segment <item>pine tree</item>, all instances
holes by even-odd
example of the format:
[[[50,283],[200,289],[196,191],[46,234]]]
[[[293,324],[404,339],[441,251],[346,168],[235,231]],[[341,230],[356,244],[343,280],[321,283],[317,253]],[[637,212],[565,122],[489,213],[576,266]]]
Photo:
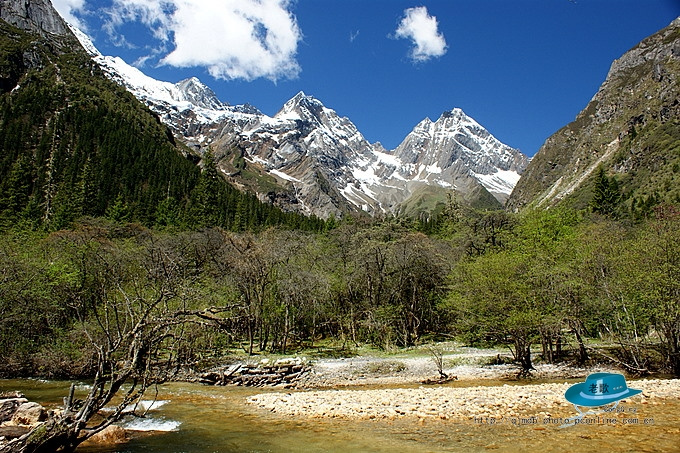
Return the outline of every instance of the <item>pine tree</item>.
[[[592,211],[607,216],[614,217],[616,213],[618,205],[621,199],[620,189],[619,188],[618,183],[614,177],[610,178],[606,175],[604,168],[600,166],[597,172],[593,198],[590,204]]]
[[[220,217],[220,198],[221,180],[216,168],[214,157],[211,150],[208,150],[203,157],[203,168],[197,184],[192,193],[192,205],[191,222],[193,227],[204,227],[221,226],[223,223]]]

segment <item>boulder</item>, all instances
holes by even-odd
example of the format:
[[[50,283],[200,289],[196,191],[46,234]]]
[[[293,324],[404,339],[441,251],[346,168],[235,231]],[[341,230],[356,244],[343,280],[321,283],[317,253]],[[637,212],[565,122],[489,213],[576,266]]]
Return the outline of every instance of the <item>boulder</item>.
[[[23,404],[28,402],[27,398],[19,397],[13,397],[9,398],[0,399],[0,423],[2,423],[11,420],[19,407]]]
[[[86,446],[93,446],[110,445],[124,443],[128,441],[125,429],[116,425],[110,425],[100,432],[90,438],[81,445]]]
[[[12,422],[18,425],[24,425],[33,426],[47,419],[47,412],[45,408],[39,404],[34,402],[25,402],[18,407],[12,418]]]

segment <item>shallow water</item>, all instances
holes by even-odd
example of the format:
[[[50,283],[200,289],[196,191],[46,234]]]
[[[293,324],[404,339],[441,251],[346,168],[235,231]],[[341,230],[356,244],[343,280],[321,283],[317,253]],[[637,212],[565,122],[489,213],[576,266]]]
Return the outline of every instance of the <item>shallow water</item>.
[[[526,453],[528,447],[536,451],[570,451],[589,452],[616,451],[645,452],[680,452],[680,399],[664,400],[662,404],[627,403],[626,414],[620,415],[616,424],[589,416],[591,423],[560,429],[559,425],[540,420],[530,424],[518,422],[514,426],[508,419],[494,424],[478,421],[455,422],[450,420],[414,419],[355,421],[332,419],[301,419],[283,418],[246,404],[246,397],[264,390],[227,387],[210,387],[192,384],[167,384],[160,389],[157,399],[163,402],[149,411],[147,418],[130,421],[140,428],[170,429],[164,432],[137,431],[127,444],[108,448],[80,449],[82,453],[193,452],[394,452],[505,451]],[[59,405],[68,388],[69,383],[28,380],[0,381],[0,391],[21,390],[30,399],[52,407]],[[575,415],[574,409],[564,408],[553,416],[569,417]],[[638,424],[622,424],[624,417],[629,423],[637,418]]]

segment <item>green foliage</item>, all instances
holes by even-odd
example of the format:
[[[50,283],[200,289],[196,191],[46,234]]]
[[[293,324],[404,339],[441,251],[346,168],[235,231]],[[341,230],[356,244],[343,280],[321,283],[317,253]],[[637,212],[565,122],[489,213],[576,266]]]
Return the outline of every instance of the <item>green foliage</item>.
[[[203,171],[186,157],[191,152],[177,144],[169,131],[156,116],[124,89],[106,78],[96,64],[83,51],[67,50],[55,55],[50,43],[22,32],[3,23],[0,39],[0,66],[5,65],[12,76],[10,86],[0,92],[0,222],[7,224],[23,221],[52,230],[63,228],[82,216],[106,217],[119,222],[136,221],[148,226],[174,226],[188,228],[218,226],[239,231],[259,229],[270,225],[322,231],[324,222],[317,218],[288,213],[259,202],[255,196],[243,193],[226,183],[216,170],[213,156],[208,152],[202,163]],[[45,64],[29,70],[22,62],[22,54],[28,47]]]
[[[75,315],[68,305],[62,305],[59,299],[72,293],[78,285],[78,271],[62,260],[45,260],[45,249],[40,236],[29,231],[3,235],[0,239],[0,283],[2,290],[0,297],[0,349],[3,359],[0,375],[8,372],[19,374],[34,367],[31,363],[34,355],[46,348],[54,349],[66,333],[62,330]]]
[[[617,344],[615,362],[630,372],[643,374],[656,367],[663,367],[677,374],[680,342],[680,295],[677,245],[680,220],[676,206],[668,206],[654,211],[655,219],[633,229],[610,219],[598,218],[594,221],[566,208],[523,213],[503,248],[493,248],[480,255],[473,255],[457,264],[450,278],[450,294],[439,307],[445,312],[454,331],[469,343],[504,343],[513,346],[516,359],[525,370],[531,365],[529,345],[540,342],[543,347],[543,358],[552,361],[560,358],[563,345],[573,339],[571,354],[582,365],[591,355],[583,339],[588,336],[607,338]],[[666,363],[659,363],[652,358],[661,350]]]
[[[451,292],[445,308],[452,311],[452,316],[456,330],[470,341],[475,342],[481,341],[514,345],[515,359],[522,362],[526,370],[531,369],[531,360],[527,353],[538,334],[542,324],[550,321],[546,316],[545,306],[540,305],[535,288],[531,284],[531,261],[529,256],[521,252],[507,251],[491,252],[481,257],[464,261],[457,266],[451,277]]]
[[[614,219],[591,218],[565,208],[527,212],[511,220],[512,227],[503,230],[501,245],[490,246],[479,253],[457,253],[467,242],[467,235],[455,235],[443,240],[411,230],[394,219],[370,225],[344,221],[328,232],[313,234],[277,229],[241,234],[214,227],[190,232],[167,224],[155,232],[137,224],[124,224],[95,218],[85,219],[74,229],[49,234],[23,229],[8,230],[0,238],[0,315],[0,374],[82,375],[92,371],[88,366],[94,352],[88,338],[102,319],[134,301],[166,300],[168,306],[190,311],[212,310],[209,327],[184,326],[174,351],[185,363],[207,363],[241,345],[246,352],[283,352],[310,347],[327,337],[355,346],[365,342],[382,349],[419,344],[424,336],[454,333],[471,344],[508,344],[523,369],[532,369],[532,345],[542,344],[544,361],[556,361],[571,357],[582,364],[592,356],[587,337],[606,338],[617,345],[613,359],[630,371],[640,373],[660,366],[676,372],[680,340],[679,275],[677,247],[679,225],[676,207],[654,210],[655,219],[633,229]],[[654,361],[660,352],[665,362]]]
[[[660,348],[666,361],[665,365],[677,376],[680,372],[680,249],[678,245],[680,238],[680,212],[675,206],[662,206],[655,209],[655,217],[626,241],[615,260],[616,268],[613,278],[620,290],[617,300],[627,317],[618,314],[624,321],[624,332],[630,344],[637,339],[637,347],[647,346],[650,340],[647,336],[653,332],[660,338]],[[646,362],[637,365],[649,366]]]
[[[600,165],[596,177],[593,198],[590,205],[593,212],[607,216],[615,216],[621,197],[621,196],[618,184],[614,177],[610,178],[606,175],[604,168]]]

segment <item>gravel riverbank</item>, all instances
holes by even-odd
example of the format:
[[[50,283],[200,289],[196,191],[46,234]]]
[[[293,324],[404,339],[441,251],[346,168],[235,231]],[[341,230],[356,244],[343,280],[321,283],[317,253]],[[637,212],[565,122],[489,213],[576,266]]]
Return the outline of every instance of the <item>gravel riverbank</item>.
[[[361,357],[317,360],[308,374],[297,383],[298,391],[287,393],[264,393],[249,397],[247,402],[259,408],[284,416],[359,419],[389,419],[412,417],[417,419],[490,420],[499,421],[535,417],[545,420],[554,416],[559,421],[574,415],[574,406],[564,398],[565,391],[574,383],[585,380],[588,375],[595,372],[621,372],[611,367],[577,368],[565,365],[536,364],[530,381],[516,381],[518,368],[513,365],[486,365],[489,361],[500,357],[500,352],[470,348],[464,348],[443,356],[443,371],[457,380],[443,385],[420,385],[423,381],[438,377],[436,364],[428,356],[408,357]],[[628,381],[629,387],[643,390],[641,394],[631,398],[630,403],[656,405],[669,398],[680,398],[680,380],[647,379]]]
[[[502,422],[506,420],[526,420],[536,417],[539,421],[554,417],[561,422],[566,417],[574,414],[574,407],[564,399],[564,393],[572,382],[528,385],[514,385],[457,387],[445,386],[409,388],[394,388],[355,390],[320,390],[285,393],[268,393],[255,395],[248,398],[248,402],[262,409],[286,416],[305,417],[360,419],[393,419],[403,417],[468,420],[492,420]],[[624,405],[630,403],[660,405],[664,399],[671,398],[677,400],[680,395],[680,380],[663,380],[653,379],[629,381],[629,388],[642,389],[642,393],[620,403]]]
[[[337,359],[322,359],[312,362],[311,371],[296,383],[298,388],[315,389],[385,385],[418,384],[428,379],[435,379],[439,377],[437,366],[430,356],[400,356],[384,357],[360,356]],[[502,351],[471,348],[456,348],[455,353],[445,353],[442,357],[444,372],[459,381],[493,380],[514,379],[518,372],[518,367],[512,364],[488,365],[491,360],[509,361],[510,357]],[[562,364],[535,364],[535,368],[532,372],[532,378],[536,380],[547,380],[576,379],[583,378],[594,371],[617,372],[614,368],[604,366],[585,368],[578,368]]]

